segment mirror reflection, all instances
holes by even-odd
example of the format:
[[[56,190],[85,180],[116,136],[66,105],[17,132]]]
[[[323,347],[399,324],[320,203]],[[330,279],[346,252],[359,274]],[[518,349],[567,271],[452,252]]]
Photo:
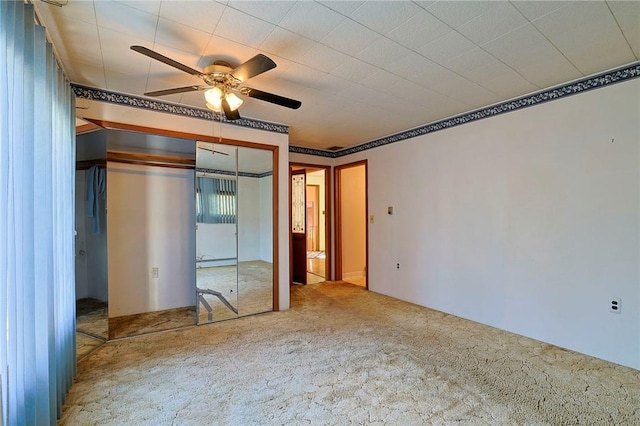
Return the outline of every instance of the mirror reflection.
[[[199,324],[238,317],[238,299],[237,266],[238,262],[237,221],[238,204],[237,195],[237,147],[201,142],[196,143],[196,176],[195,183],[196,205],[196,268],[197,320]]]
[[[273,155],[271,151],[244,147],[237,147],[198,141],[197,146],[196,163],[196,283],[198,324],[229,319],[273,310]]]
[[[239,260],[238,269],[239,315],[244,316],[273,310],[273,159],[271,151],[242,147],[238,147],[238,256]]]

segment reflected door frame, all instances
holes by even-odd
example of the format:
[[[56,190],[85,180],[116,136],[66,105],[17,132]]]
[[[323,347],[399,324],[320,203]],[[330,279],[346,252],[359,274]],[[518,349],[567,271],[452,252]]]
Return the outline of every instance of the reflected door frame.
[[[332,177],[332,167],[330,166],[309,163],[293,162],[289,162],[289,243],[289,278],[290,284],[292,284],[293,271],[292,270],[293,260],[292,231],[292,216],[291,207],[292,203],[291,194],[291,174],[294,169],[305,169],[307,173],[310,171],[324,171],[325,199],[325,212],[324,216],[325,226],[325,278],[328,282],[333,279],[332,259],[333,259],[332,240],[332,202],[331,191],[332,185],[331,181]]]

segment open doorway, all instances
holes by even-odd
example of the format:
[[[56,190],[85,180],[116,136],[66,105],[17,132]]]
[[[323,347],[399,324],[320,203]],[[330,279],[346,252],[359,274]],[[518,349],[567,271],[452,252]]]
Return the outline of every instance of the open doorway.
[[[291,221],[291,269],[292,284],[311,284],[323,282],[330,279],[330,256],[329,249],[330,232],[329,205],[330,201],[328,188],[328,184],[330,167],[304,164],[290,164],[291,182],[291,201],[290,205]]]
[[[368,288],[368,217],[367,194],[367,160],[344,165],[335,168],[336,226],[336,279],[346,281],[363,287]]]

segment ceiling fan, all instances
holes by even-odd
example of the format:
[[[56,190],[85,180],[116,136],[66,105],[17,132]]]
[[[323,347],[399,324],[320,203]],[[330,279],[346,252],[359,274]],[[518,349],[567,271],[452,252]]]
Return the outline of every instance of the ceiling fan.
[[[147,96],[160,96],[195,91],[204,91],[207,108],[217,112],[223,111],[228,120],[236,120],[241,118],[237,108],[244,102],[235,93],[293,109],[297,109],[302,105],[299,101],[248,87],[238,87],[251,78],[276,67],[276,63],[263,54],[259,54],[232,69],[229,63],[222,61],[217,61],[200,71],[183,64],[142,46],[133,45],[129,48],[137,52],[187,73],[201,78],[207,85],[203,86],[194,85],[144,93]]]

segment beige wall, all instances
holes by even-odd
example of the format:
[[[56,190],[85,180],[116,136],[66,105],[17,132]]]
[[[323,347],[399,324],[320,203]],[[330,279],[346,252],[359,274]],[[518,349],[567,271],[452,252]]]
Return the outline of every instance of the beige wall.
[[[640,78],[424,135],[337,159],[337,165],[368,159],[369,215],[375,215],[375,222],[369,225],[369,289],[378,292],[628,366],[640,369],[640,124]],[[617,313],[610,312],[610,300],[622,299],[622,309]],[[394,206],[394,215],[387,215],[387,206]]]

